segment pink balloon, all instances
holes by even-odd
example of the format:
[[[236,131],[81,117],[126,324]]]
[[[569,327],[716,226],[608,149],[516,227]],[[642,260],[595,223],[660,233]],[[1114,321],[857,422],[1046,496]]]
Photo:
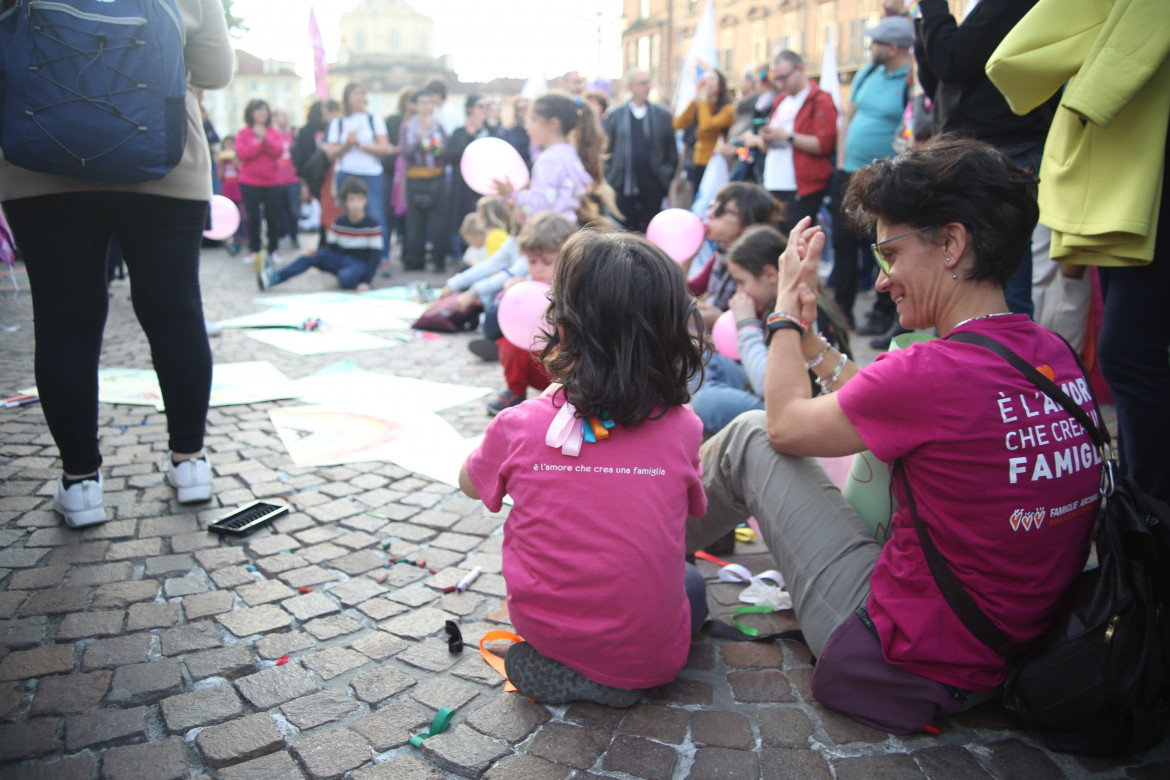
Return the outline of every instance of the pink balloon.
[[[529,171],[518,151],[509,143],[503,139],[492,137],[485,137],[474,141],[466,147],[460,161],[460,170],[467,185],[477,193],[485,195],[498,194],[493,179],[508,180],[514,189],[521,189],[529,183]]]
[[[716,350],[725,357],[738,361],[740,357],[737,345],[737,323],[733,312],[729,310],[722,313],[717,319],[712,327],[711,334]]]
[[[531,351],[536,347],[536,339],[542,330],[548,327],[543,318],[549,304],[548,293],[551,287],[543,282],[524,281],[508,289],[501,300],[498,309],[498,324],[506,339],[519,348]]]
[[[240,216],[237,205],[224,195],[214,195],[210,202],[210,217],[211,227],[204,231],[204,236],[213,240],[223,240],[232,236],[236,231],[240,222]]]
[[[660,212],[650,221],[646,233],[647,238],[675,261],[681,263],[691,259],[698,251],[702,244],[705,234],[703,222],[698,216],[687,210],[678,208],[672,208]]]

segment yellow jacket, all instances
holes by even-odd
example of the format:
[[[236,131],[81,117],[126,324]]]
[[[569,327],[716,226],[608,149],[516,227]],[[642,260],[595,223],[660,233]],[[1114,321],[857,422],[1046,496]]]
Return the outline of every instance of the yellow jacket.
[[[1113,266],[1146,264],[1152,260],[1157,221],[1163,186],[1162,177],[1167,127],[1170,116],[1170,33],[1166,27],[1167,0],[1040,0],[995,50],[985,69],[1016,114],[1030,111],[1068,83],[1046,140],[1039,181],[1040,222],[1053,228],[1052,258],[1077,264]]]
[[[726,134],[735,118],[734,104],[728,103],[717,112],[712,113],[712,107],[707,101],[696,99],[689,104],[682,114],[674,119],[673,124],[674,129],[685,129],[697,124],[692,162],[697,165],[706,165],[715,149],[719,137]]]

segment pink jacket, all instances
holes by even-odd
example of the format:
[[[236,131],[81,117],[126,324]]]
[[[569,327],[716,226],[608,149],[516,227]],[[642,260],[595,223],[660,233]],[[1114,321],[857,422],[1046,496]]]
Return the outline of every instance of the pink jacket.
[[[239,184],[260,187],[269,187],[281,185],[277,162],[283,153],[283,142],[279,131],[272,127],[268,127],[264,138],[258,140],[251,127],[245,127],[238,132],[236,139],[236,150],[240,165]]]

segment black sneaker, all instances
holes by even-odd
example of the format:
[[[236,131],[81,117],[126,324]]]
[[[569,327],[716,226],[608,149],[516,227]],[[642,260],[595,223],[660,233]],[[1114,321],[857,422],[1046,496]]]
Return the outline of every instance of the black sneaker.
[[[468,347],[471,352],[484,361],[495,362],[499,361],[498,345],[496,341],[487,339],[476,339],[469,342]]]
[[[512,644],[505,656],[505,671],[510,682],[525,696],[539,703],[556,704],[580,701],[586,701],[617,708],[627,708],[633,706],[642,697],[643,691],[621,689],[595,682],[579,672],[559,662],[542,655],[526,642]]]
[[[498,396],[487,403],[486,406],[488,413],[493,416],[507,408],[515,406],[521,403],[525,400],[525,396],[515,393],[509,389],[504,389]]]

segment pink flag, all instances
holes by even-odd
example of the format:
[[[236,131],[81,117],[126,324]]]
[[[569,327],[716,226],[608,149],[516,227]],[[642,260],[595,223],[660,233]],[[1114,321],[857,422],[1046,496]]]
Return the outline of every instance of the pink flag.
[[[328,92],[326,80],[328,69],[323,41],[315,16],[315,11],[311,6],[309,25],[309,41],[314,53],[314,70],[316,95],[322,99],[328,99]]]

